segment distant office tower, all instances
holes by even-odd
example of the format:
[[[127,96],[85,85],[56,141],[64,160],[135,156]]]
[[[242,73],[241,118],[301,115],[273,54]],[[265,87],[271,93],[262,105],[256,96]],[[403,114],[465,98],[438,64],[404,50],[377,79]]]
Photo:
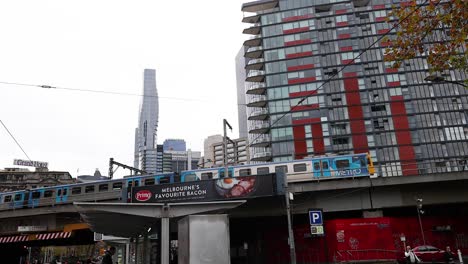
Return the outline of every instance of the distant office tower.
[[[186,144],[185,140],[181,139],[166,139],[163,144],[163,150],[166,151],[172,150],[175,151],[186,151]]]
[[[215,158],[214,157],[213,145],[216,143],[223,142],[223,136],[219,135],[214,135],[207,137],[204,141],[204,154],[203,159],[201,162],[200,167],[207,168],[213,167]]]
[[[245,81],[246,77],[244,68],[246,64],[246,59],[244,56],[245,50],[243,46],[236,56],[236,73],[237,93],[238,115],[239,138],[248,138],[247,119],[247,111],[246,100]]]
[[[249,144],[253,147],[251,151],[252,161],[282,161],[329,154],[370,153],[380,176],[418,175],[462,170],[468,156],[468,90],[453,82],[466,80],[467,76],[459,71],[447,70],[443,76],[451,82],[431,83],[426,81],[430,68],[424,55],[404,62],[399,69],[391,68],[392,63],[384,61],[385,50],[391,42],[378,39],[386,35],[391,36],[396,34],[387,20],[393,5],[400,5],[400,0],[353,1],[349,0],[261,0],[243,4],[242,9],[245,13],[242,21],[250,24],[243,32],[253,36],[244,42],[245,50],[246,91],[248,112]],[[445,30],[440,29],[440,39],[431,41],[444,41]]]
[[[157,129],[159,109],[158,102],[156,84],[156,75],[154,69],[145,69],[144,74],[143,97],[140,105],[139,120],[139,125],[135,132],[135,155],[134,166],[149,173],[156,173],[157,169],[157,151],[156,147]]]

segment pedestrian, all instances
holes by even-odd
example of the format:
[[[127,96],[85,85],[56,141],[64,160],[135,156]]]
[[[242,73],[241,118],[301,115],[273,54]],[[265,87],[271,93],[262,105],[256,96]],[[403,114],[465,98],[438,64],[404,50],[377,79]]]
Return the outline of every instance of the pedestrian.
[[[103,258],[101,263],[104,264],[113,264],[112,256],[115,254],[116,248],[113,246],[111,246],[106,252]]]
[[[450,246],[447,246],[445,251],[444,256],[445,263],[449,264],[454,263],[455,263],[454,258],[454,254],[451,250]]]
[[[410,246],[407,246],[406,249],[405,253],[406,263],[408,264],[415,263],[419,263],[421,262],[419,258],[417,256],[413,251]]]

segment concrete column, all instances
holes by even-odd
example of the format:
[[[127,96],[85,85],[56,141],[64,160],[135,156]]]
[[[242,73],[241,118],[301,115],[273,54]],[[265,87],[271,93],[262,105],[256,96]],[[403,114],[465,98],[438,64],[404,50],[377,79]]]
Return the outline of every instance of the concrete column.
[[[138,264],[138,250],[139,238],[140,237],[136,236],[135,241],[135,262],[133,263]]]
[[[170,233],[169,222],[170,218],[164,217],[161,220],[161,264],[169,264],[169,237]]]
[[[143,253],[142,260],[145,263],[149,263],[149,259],[148,242],[148,235],[146,234],[145,233],[142,246],[143,250],[142,255]]]
[[[125,262],[123,263],[127,264],[130,264],[130,241],[126,243],[125,246]]]

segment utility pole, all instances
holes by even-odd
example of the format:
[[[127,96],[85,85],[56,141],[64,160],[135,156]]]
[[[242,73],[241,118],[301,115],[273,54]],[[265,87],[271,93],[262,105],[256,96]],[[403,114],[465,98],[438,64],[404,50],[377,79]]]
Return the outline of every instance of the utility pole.
[[[226,126],[230,128],[231,132],[232,131],[232,127],[231,126],[227,121],[226,119],[223,119],[224,140],[224,169],[225,167],[224,177],[227,178],[229,177],[228,168],[228,163],[227,146],[227,131]]]
[[[147,172],[143,170],[138,169],[124,164],[114,161],[114,159],[112,158],[110,158],[109,163],[109,178],[112,179],[113,177],[114,169],[113,171],[113,166],[116,165],[119,167],[122,167],[126,169],[129,169],[131,174],[134,175],[131,173],[135,173],[135,175],[138,173],[142,174],[147,174]]]
[[[425,213],[424,212],[422,209],[422,205],[423,199],[421,198],[417,198],[416,200],[417,204],[416,207],[418,215],[419,224],[420,226],[421,234],[423,241],[423,245],[426,245],[426,242],[423,227],[422,225],[421,214]]]
[[[291,212],[289,200],[290,199],[289,195],[288,184],[286,174],[287,173],[283,172],[284,182],[285,196],[286,204],[287,216],[288,226],[289,240],[290,254],[291,264],[296,264],[296,260],[295,245],[293,229],[292,230]]]

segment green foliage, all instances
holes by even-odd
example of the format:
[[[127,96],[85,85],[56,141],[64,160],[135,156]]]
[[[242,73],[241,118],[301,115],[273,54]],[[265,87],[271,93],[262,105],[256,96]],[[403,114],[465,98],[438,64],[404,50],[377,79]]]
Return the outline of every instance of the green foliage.
[[[448,69],[456,69],[468,74],[468,45],[466,42],[468,35],[468,0],[428,0],[424,6],[417,6],[416,0],[411,0],[407,2],[402,2],[400,6],[395,6],[390,14],[395,19],[388,23],[400,23],[397,28],[396,36],[390,36],[391,46],[385,50],[385,61],[394,62],[393,67],[399,68],[403,61],[414,58],[423,54],[427,54],[427,61],[430,67],[430,72],[442,72]]]

